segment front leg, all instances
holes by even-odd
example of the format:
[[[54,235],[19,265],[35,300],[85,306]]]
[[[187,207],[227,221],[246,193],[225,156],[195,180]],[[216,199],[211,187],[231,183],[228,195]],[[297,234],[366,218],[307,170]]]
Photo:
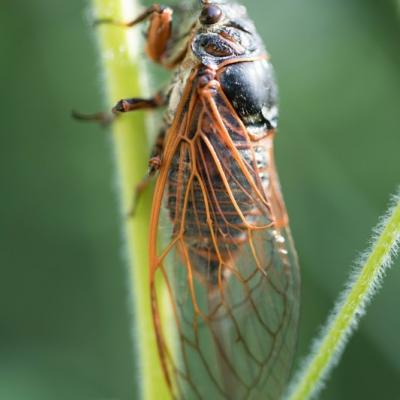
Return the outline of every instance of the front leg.
[[[108,24],[125,27],[131,27],[148,19],[149,19],[149,24],[147,32],[147,38],[146,53],[152,61],[162,64],[169,40],[170,40],[172,32],[172,18],[173,10],[169,7],[157,4],[154,4],[146,9],[136,18],[131,21],[125,22],[118,21],[108,18],[102,18],[95,21],[95,25]]]

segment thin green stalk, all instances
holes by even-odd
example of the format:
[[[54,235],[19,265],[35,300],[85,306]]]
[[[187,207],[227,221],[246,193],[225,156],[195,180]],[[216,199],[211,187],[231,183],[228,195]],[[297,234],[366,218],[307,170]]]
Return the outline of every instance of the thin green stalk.
[[[113,123],[113,140],[118,180],[118,185],[130,275],[128,288],[133,304],[135,326],[134,335],[137,371],[131,381],[140,386],[141,400],[168,400],[170,396],[164,380],[159,360],[151,315],[149,284],[148,249],[148,229],[151,201],[148,193],[144,194],[139,204],[134,218],[127,218],[128,211],[132,205],[134,185],[146,174],[149,149],[144,112],[139,112],[122,116]],[[111,25],[102,25],[97,27],[107,101],[109,109],[121,98],[143,95],[144,72],[139,59],[143,46],[139,28],[127,29]],[[141,11],[134,0],[92,0],[94,18],[110,18],[120,21],[132,20]]]
[[[294,382],[289,389],[288,400],[303,400],[317,396],[326,378],[339,359],[351,334],[355,329],[360,318],[365,312],[365,308],[376,292],[386,271],[392,262],[400,239],[400,196],[396,196],[396,203],[375,230],[375,240],[369,252],[363,256],[361,261],[353,273],[348,286],[340,297],[320,337],[314,343],[311,354],[301,370],[295,377]]]

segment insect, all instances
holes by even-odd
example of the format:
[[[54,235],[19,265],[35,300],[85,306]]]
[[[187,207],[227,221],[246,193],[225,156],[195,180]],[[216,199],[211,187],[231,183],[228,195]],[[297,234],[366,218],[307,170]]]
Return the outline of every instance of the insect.
[[[273,143],[278,117],[276,88],[272,66],[263,44],[243,6],[227,1],[200,1],[198,5],[173,7],[152,5],[133,21],[123,24],[129,27],[148,19],[146,51],[150,59],[173,71],[170,85],[151,99],[124,99],[118,102],[113,110],[116,114],[140,109],[166,107],[162,128],[152,152],[149,164],[149,175],[140,186],[142,191],[151,176],[157,175],[152,208],[150,242],[150,280],[153,317],[162,368],[174,399],[280,399],[288,379],[295,349],[299,310],[300,282],[298,264],[274,162]]]

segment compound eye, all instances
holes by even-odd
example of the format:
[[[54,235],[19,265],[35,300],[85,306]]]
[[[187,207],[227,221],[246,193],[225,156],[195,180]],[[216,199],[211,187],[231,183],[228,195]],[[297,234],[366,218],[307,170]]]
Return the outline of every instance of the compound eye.
[[[199,18],[201,23],[205,25],[212,25],[216,23],[221,19],[222,15],[222,11],[218,6],[214,5],[206,5],[203,9]]]

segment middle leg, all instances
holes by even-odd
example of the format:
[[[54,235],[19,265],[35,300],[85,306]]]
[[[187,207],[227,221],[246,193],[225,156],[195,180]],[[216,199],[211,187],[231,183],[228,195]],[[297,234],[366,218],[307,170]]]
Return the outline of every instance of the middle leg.
[[[142,194],[147,188],[151,182],[153,178],[161,166],[162,159],[162,155],[164,148],[164,141],[167,128],[163,127],[160,131],[158,135],[155,143],[152,149],[148,165],[149,165],[148,172],[143,178],[136,186],[134,191],[132,205],[128,214],[129,217],[134,217],[137,207],[139,201]]]
[[[163,91],[159,91],[154,97],[150,98],[133,98],[121,99],[112,109],[112,113],[102,112],[98,112],[90,114],[81,113],[76,111],[72,111],[72,117],[77,120],[87,122],[96,122],[101,125],[106,126],[110,124],[122,113],[139,110],[146,110],[155,109],[164,106],[166,103],[166,97]]]

